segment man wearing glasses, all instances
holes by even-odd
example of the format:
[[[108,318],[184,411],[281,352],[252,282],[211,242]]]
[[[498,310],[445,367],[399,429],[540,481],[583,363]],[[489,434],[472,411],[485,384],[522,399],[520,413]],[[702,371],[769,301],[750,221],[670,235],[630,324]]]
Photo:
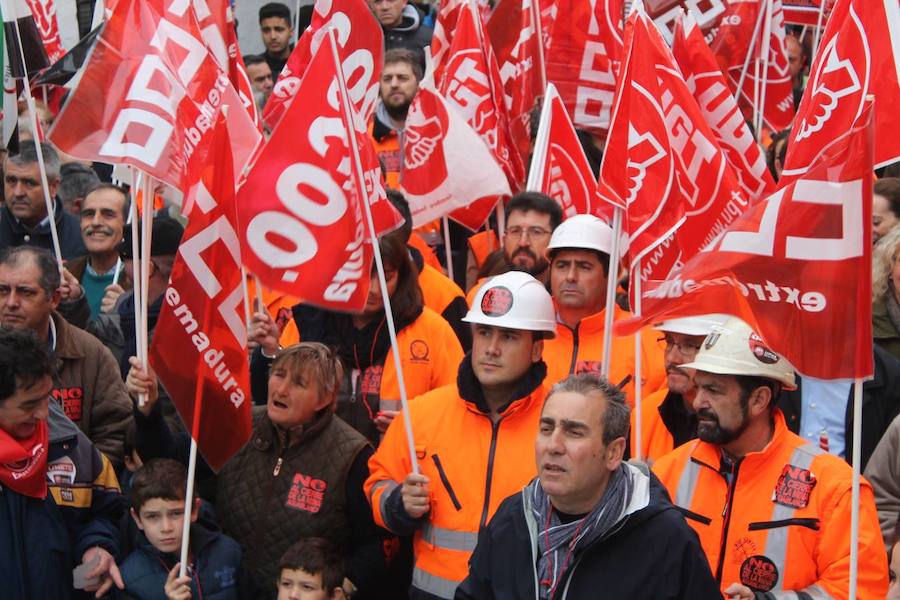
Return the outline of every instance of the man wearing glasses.
[[[697,437],[697,418],[692,405],[697,390],[693,381],[693,370],[681,367],[693,360],[700,348],[704,339],[715,327],[725,322],[727,315],[711,314],[667,320],[654,325],[653,329],[658,332],[657,341],[664,354],[666,385],[641,401],[641,458],[651,463],[658,458],[684,443]],[[636,455],[636,438],[634,413],[632,413],[631,442],[631,454]]]
[[[19,154],[8,158],[4,162],[4,194],[5,202],[0,212],[0,250],[10,247],[28,245],[53,250],[50,218],[48,214],[40,173],[37,152],[33,143],[24,143]],[[48,182],[48,190],[54,205],[54,219],[59,239],[62,258],[68,260],[84,255],[86,250],[82,239],[78,217],[65,210],[56,195],[60,177],[60,160],[56,151],[47,143],[40,144]]]

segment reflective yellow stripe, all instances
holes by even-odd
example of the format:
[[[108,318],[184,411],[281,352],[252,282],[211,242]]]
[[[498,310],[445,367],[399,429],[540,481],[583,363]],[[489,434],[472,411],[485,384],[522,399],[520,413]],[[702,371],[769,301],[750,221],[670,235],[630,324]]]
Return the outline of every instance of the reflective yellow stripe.
[[[688,457],[687,462],[680,477],[674,501],[674,504],[686,509],[691,509],[693,499],[696,489],[700,473],[700,465],[692,460]]]
[[[100,453],[102,462],[102,467],[100,472],[94,480],[92,485],[108,490],[120,491],[120,487],[114,470],[109,460],[104,454]]]
[[[426,523],[422,529],[423,539],[434,546],[446,549],[467,552],[472,552],[476,548],[478,537],[477,533],[435,527],[430,523]]]
[[[434,575],[417,567],[413,570],[412,586],[417,589],[426,592],[443,599],[450,600],[454,598],[455,592],[460,582],[447,579]]]
[[[382,480],[374,484],[370,490],[369,497],[370,504],[373,504],[373,499],[377,491],[382,488],[387,488],[381,495],[379,499],[378,509],[382,519],[386,521],[386,503],[387,499],[390,495],[400,484],[392,480]]]
[[[379,406],[380,410],[398,411],[402,410],[402,402],[398,399],[387,399],[381,398],[379,401]]]

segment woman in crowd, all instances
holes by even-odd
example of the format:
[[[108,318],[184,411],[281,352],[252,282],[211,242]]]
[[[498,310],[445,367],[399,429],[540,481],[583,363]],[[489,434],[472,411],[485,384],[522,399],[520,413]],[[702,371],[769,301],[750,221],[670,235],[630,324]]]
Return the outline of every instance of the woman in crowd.
[[[872,281],[873,289],[873,307],[872,312],[874,341],[887,351],[900,359],[900,265],[897,260],[900,256],[900,227],[895,227],[886,234],[874,248]]]
[[[872,243],[876,243],[900,222],[900,178],[894,177],[886,177],[875,181],[873,192],[872,229]]]

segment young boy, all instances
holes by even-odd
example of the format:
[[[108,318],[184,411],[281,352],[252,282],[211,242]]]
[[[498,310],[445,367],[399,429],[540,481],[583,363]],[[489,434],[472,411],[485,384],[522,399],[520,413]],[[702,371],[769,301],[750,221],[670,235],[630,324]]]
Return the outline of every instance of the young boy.
[[[280,575],[277,583],[278,589],[277,600],[343,600],[347,598],[342,587],[344,580],[344,568],[342,555],[331,541],[323,538],[311,537],[300,540],[289,548],[280,561]]]
[[[221,600],[238,600],[237,576],[241,558],[240,546],[233,539],[197,521],[200,504],[200,498],[195,500],[190,516],[189,566],[185,577],[178,578],[180,549],[182,540],[187,473],[183,465],[173,459],[154,459],[144,464],[134,473],[131,483],[131,515],[141,532],[135,549],[120,568],[127,596],[141,600],[156,600],[198,598]]]

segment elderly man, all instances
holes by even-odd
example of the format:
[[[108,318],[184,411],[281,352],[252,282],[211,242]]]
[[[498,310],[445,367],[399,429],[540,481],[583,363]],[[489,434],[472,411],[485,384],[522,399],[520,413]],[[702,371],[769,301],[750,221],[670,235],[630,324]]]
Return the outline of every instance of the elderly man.
[[[36,150],[33,144],[25,143],[19,154],[7,158],[4,163],[4,192],[5,202],[0,212],[0,249],[24,245],[29,245],[52,250],[53,246],[50,220],[47,209]],[[86,251],[82,240],[77,217],[65,210],[62,204],[56,196],[60,178],[60,160],[56,151],[48,143],[41,143],[40,147],[48,181],[48,190],[54,205],[54,220],[59,239],[62,258],[66,260],[83,255]]]
[[[51,350],[58,364],[58,373],[52,393],[55,402],[61,406],[65,413],[118,468],[123,462],[125,433],[132,420],[132,405],[112,354],[93,336],[65,321],[56,310],[60,300],[60,275],[56,261],[48,251],[30,247],[6,249],[0,256],[0,325],[31,331]]]
[[[682,366],[695,370],[694,380],[697,390],[693,405],[698,417],[698,439],[683,445],[657,460],[653,469],[700,538],[707,559],[728,600],[752,600],[756,598],[843,598],[848,596],[852,475],[850,465],[789,431],[776,401],[780,388],[795,388],[794,368],[770,347],[743,321],[732,317],[708,336],[693,361]],[[871,487],[863,480],[860,491],[858,599],[865,600],[883,599],[887,590],[887,564]]]
[[[506,499],[480,537],[470,562],[470,574],[457,591],[456,600],[591,598],[655,598],[710,600],[721,598],[697,538],[668,498],[658,479],[644,469],[622,462],[630,413],[622,392],[596,374],[573,375],[553,387],[544,404],[534,450],[538,475],[520,492]]]
[[[385,47],[388,50],[395,48],[405,48],[413,50],[419,55],[424,70],[424,48],[431,45],[433,30],[422,23],[423,16],[417,8],[406,0],[368,0],[370,8],[383,28]]]
[[[465,320],[473,326],[473,348],[459,366],[456,382],[429,392],[411,401],[410,414],[397,416],[387,430],[379,448],[369,461],[370,476],[364,485],[377,523],[399,535],[414,535],[413,546],[415,561],[410,598],[453,598],[458,584],[466,577],[468,557],[480,531],[505,497],[519,489],[534,476],[534,465],[520,459],[529,452],[546,390],[543,383],[547,369],[541,358],[544,338],[554,335],[552,300],[544,287],[530,275],[513,271],[493,278],[483,286]],[[405,430],[405,417],[409,417],[415,438],[419,474],[413,472]]]

